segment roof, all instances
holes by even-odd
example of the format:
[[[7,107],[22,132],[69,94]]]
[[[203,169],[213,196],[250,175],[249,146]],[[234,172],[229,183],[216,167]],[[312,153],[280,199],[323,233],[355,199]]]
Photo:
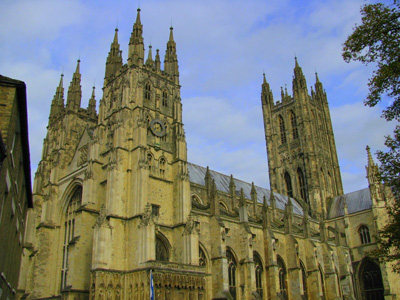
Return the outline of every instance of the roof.
[[[29,149],[28,130],[27,102],[26,95],[26,87],[25,82],[9,78],[5,76],[0,75],[0,85],[5,86],[11,86],[16,88],[16,92],[18,104],[19,119],[20,123],[21,135],[21,143],[23,160],[24,176],[25,180],[26,194],[28,203],[28,207],[33,207],[31,180],[30,155]]]
[[[372,202],[369,187],[364,189],[360,190],[346,194],[333,198],[328,214],[328,218],[334,218],[339,217],[344,215],[344,203],[346,202],[348,209],[348,213],[350,214],[370,209],[372,206]]]
[[[190,182],[204,186],[205,186],[205,182],[206,168],[190,163],[188,163],[189,178]],[[230,176],[225,175],[212,170],[210,170],[211,177],[215,180],[217,190],[227,193],[229,193]],[[246,199],[251,199],[251,188],[252,184],[239,180],[234,178],[234,182],[236,187],[236,193],[239,197],[241,188],[243,188],[244,195]],[[263,197],[265,196],[269,205],[271,204],[269,202],[271,191],[262,187],[254,186],[257,194],[257,202],[263,203]],[[285,206],[288,201],[288,197],[274,192],[274,196],[276,200],[276,207],[283,210]],[[303,215],[303,211],[301,206],[296,200],[292,198],[293,209],[294,213],[299,215]]]

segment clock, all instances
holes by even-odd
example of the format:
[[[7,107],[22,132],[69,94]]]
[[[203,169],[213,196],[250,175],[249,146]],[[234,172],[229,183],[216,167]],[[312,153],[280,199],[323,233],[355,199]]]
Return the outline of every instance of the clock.
[[[158,118],[154,118],[150,123],[150,129],[152,133],[156,136],[161,138],[162,137],[166,134],[166,130],[164,122],[160,119]]]

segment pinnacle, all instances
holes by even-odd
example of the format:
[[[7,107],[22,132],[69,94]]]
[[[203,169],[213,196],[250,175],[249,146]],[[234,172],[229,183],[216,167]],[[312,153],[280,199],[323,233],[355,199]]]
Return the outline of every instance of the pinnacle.
[[[116,28],[115,30],[114,41],[113,39],[113,44],[118,44],[118,28]]]
[[[319,73],[315,72],[316,78],[316,83],[320,83],[319,76],[318,78],[318,74]]]
[[[77,60],[77,65],[75,73],[80,74],[80,59]]]
[[[366,148],[368,157],[368,166],[373,166],[374,164],[374,163],[370,150],[370,148],[367,144]]]
[[[170,30],[170,32],[169,41],[172,42],[174,41],[173,32],[173,28],[171,25]]]
[[[137,15],[135,24],[136,23],[137,24],[141,24],[140,13],[141,9],[139,7],[137,10]]]

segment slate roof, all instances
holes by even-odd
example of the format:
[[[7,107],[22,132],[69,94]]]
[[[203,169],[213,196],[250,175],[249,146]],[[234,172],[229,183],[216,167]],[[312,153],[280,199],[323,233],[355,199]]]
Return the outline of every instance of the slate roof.
[[[191,163],[187,163],[189,174],[190,182],[204,186],[205,186],[205,180],[206,168]],[[230,176],[225,175],[212,170],[210,170],[211,177],[215,180],[217,190],[224,192],[229,193]],[[251,184],[234,178],[234,182],[236,187],[236,193],[239,197],[241,188],[243,188],[244,195],[246,199],[251,199]],[[255,186],[257,194],[257,200],[259,203],[263,203],[263,197],[265,196],[269,205],[270,205],[269,200],[271,191],[261,187]],[[285,205],[288,201],[288,197],[274,192],[274,196],[276,200],[276,207],[283,210],[285,207]],[[303,215],[303,210],[299,203],[294,199],[292,199],[293,209],[294,213],[299,215]]]
[[[348,213],[350,214],[370,209],[372,206],[372,202],[369,187],[361,190],[342,195],[334,198],[329,209],[328,218],[334,218],[339,217],[344,215],[344,202],[346,202],[348,209]]]

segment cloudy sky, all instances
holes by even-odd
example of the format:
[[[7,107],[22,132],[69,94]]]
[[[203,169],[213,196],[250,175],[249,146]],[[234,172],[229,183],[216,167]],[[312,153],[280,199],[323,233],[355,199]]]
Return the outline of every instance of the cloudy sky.
[[[360,22],[360,5],[370,2],[363,0],[166,0],[141,0],[140,6],[146,50],[150,43],[164,55],[170,27],[172,22],[178,54],[184,122],[188,146],[189,161],[215,170],[264,187],[269,187],[267,161],[260,96],[263,71],[271,86],[276,100],[280,100],[280,87],[287,85],[290,94],[295,54],[310,86],[314,84],[316,70],[327,92],[345,192],[349,192],[366,187],[365,171],[366,157],[365,146],[369,144],[373,151],[384,148],[383,137],[391,132],[395,124],[386,123],[380,116],[381,107],[367,108],[362,105],[367,92],[367,81],[373,70],[357,63],[346,64],[341,57],[342,45],[355,23]],[[82,106],[86,108],[92,87],[95,83],[97,101],[101,98],[106,59],[115,28],[119,27],[119,40],[126,63],[129,39],[139,3],[137,0],[1,0],[0,8],[0,74],[25,81],[27,85],[31,158],[33,173],[39,162],[52,98],[62,72],[64,72],[64,87],[66,91],[80,56],[83,94]]]

